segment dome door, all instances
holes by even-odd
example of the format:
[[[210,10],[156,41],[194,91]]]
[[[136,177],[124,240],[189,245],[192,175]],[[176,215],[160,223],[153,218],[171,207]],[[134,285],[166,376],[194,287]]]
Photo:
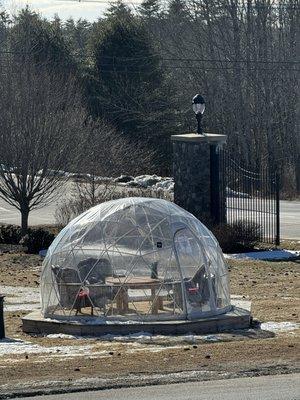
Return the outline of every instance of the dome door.
[[[205,315],[209,315],[215,307],[214,300],[212,294],[213,287],[210,274],[208,273],[207,266],[207,261],[200,242],[190,229],[186,228],[181,228],[175,233],[174,238],[175,251],[182,277],[182,289],[184,301],[186,305],[186,313],[188,318],[196,318]]]

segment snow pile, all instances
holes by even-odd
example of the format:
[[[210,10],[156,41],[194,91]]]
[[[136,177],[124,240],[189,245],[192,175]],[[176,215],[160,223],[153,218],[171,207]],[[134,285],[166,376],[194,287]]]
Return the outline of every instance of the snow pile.
[[[157,189],[161,189],[171,192],[175,191],[174,190],[174,182],[173,178],[162,178],[162,180],[156,183],[155,188]]]
[[[296,251],[281,249],[283,250],[277,250],[259,251],[242,253],[234,254],[224,254],[225,258],[232,259],[244,259],[265,260],[279,260],[294,259],[300,257],[300,251]]]
[[[269,321],[271,322],[262,323],[260,326],[261,329],[273,332],[278,332],[293,331],[300,328],[300,323],[290,322],[277,322]]]
[[[133,181],[134,179],[134,177],[129,175],[123,175],[122,173],[122,175],[118,177],[113,180],[115,183],[119,183],[119,184],[123,183],[127,183]]]
[[[115,179],[114,182],[120,185],[127,187],[149,188],[156,189],[167,190],[165,191],[173,192],[174,188],[174,182],[173,178],[169,177],[162,177],[155,175],[142,175],[135,177],[125,175],[121,175],[121,176]]]
[[[98,176],[93,174],[83,173],[66,173],[68,178],[70,178],[74,181],[87,182],[91,182],[91,181],[99,183],[109,183],[113,181],[113,178],[109,177]]]
[[[133,182],[137,185],[136,186],[144,187],[146,188],[155,186],[162,178],[155,175],[142,175],[135,177]],[[128,182],[128,184],[129,186],[131,182]]]

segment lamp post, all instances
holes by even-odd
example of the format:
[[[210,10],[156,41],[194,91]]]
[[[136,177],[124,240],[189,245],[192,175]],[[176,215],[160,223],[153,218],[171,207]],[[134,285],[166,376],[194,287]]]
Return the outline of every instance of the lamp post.
[[[193,98],[193,110],[195,113],[198,125],[197,128],[197,133],[200,134],[198,135],[203,134],[201,123],[203,114],[205,109],[205,103],[204,99],[200,94],[196,94]]]

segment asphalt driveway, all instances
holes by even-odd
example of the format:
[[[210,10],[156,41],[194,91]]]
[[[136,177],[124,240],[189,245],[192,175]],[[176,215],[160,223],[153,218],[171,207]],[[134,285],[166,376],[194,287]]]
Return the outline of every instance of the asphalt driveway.
[[[280,229],[281,233],[281,238],[286,239],[300,240],[300,201],[280,201],[280,221],[281,225]],[[67,182],[64,187],[61,188],[57,191],[56,200],[50,204],[38,210],[35,210],[30,213],[29,220],[29,225],[35,226],[36,225],[50,225],[55,224],[55,211],[57,207],[57,202],[59,202],[65,194],[71,194],[71,182]],[[0,223],[20,224],[20,212],[17,210],[0,199]]]

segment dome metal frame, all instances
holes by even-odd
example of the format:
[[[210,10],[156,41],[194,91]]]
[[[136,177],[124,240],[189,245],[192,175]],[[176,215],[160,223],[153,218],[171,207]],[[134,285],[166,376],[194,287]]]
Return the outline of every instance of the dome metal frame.
[[[70,222],[60,233],[49,248],[42,267],[41,290],[42,315],[46,318],[95,321],[95,323],[130,323],[147,321],[192,320],[222,314],[231,311],[228,269],[220,247],[214,235],[194,216],[175,204],[162,199],[144,198],[126,198],[111,201],[95,206]]]

